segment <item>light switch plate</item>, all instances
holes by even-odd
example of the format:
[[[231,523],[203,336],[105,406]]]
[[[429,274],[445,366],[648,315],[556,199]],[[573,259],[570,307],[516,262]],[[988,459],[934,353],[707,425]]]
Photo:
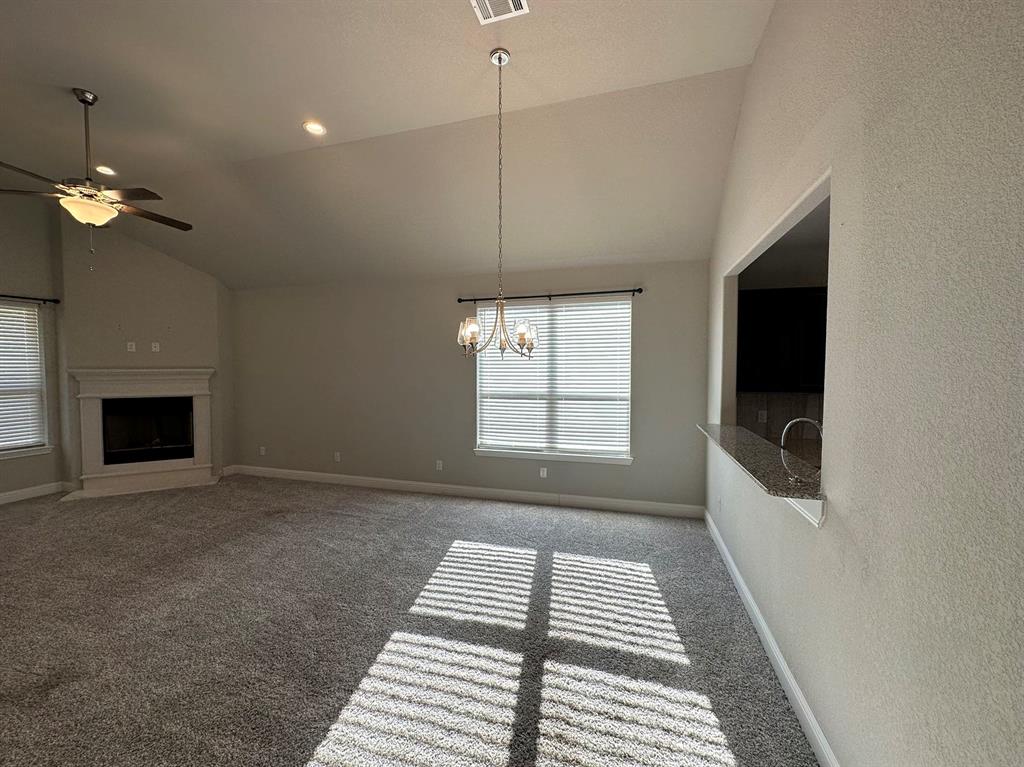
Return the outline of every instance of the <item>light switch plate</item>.
[[[435,463],[435,471],[439,472],[443,471],[443,460],[438,459]]]
[[[334,462],[339,463],[341,462],[341,454],[339,451],[335,451],[333,455]]]
[[[152,342],[151,345],[151,351],[154,352],[160,352],[160,343],[158,342]]]
[[[258,451],[259,455],[264,456],[266,455],[266,447],[264,446],[259,446]]]
[[[136,352],[136,343],[133,341],[128,341],[126,344],[126,348],[127,352],[131,352],[132,353]]]
[[[547,478],[547,467],[541,467],[539,471],[540,478]]]

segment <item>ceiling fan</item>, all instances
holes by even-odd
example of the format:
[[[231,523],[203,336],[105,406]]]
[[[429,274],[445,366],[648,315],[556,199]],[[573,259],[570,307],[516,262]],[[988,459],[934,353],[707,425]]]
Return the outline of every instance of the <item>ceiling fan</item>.
[[[191,224],[136,207],[127,201],[148,200],[162,200],[161,196],[145,188],[109,189],[95,183],[91,177],[92,167],[89,110],[99,99],[94,92],[75,87],[71,91],[84,108],[85,161],[86,167],[85,178],[67,178],[57,181],[10,164],[0,161],[0,167],[19,173],[45,183],[55,188],[57,192],[43,192],[27,190],[0,189],[0,194],[52,197],[57,198],[60,205],[71,214],[76,221],[91,226],[104,226],[121,212],[187,231],[193,228]]]

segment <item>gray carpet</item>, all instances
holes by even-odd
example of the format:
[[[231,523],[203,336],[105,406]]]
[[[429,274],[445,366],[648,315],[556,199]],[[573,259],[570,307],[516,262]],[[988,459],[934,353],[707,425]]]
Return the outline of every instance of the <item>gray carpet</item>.
[[[362,765],[611,767],[677,765],[681,767],[799,767],[816,763],[703,522],[410,494],[235,476],[211,487],[62,503],[50,497],[0,507],[0,765],[146,765],[342,766]]]

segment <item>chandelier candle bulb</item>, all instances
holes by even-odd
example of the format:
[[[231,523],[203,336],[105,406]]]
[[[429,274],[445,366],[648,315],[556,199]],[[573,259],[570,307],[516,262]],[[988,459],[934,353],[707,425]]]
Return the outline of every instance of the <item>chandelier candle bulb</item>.
[[[527,342],[529,327],[526,321],[520,321],[516,324],[515,333],[520,347],[524,347]]]

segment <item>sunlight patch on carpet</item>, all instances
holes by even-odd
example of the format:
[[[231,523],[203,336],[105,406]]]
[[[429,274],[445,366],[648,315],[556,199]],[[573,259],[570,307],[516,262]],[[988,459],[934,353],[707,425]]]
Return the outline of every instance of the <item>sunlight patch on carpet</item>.
[[[675,689],[661,684],[549,661],[544,664],[539,742],[536,767],[735,767],[736,762],[707,697],[695,692]]]
[[[402,632],[394,633],[305,767],[352,767],[356,765],[385,765],[397,767],[505,767],[508,761],[516,701],[523,658],[520,654],[486,646]]]
[[[553,556],[549,637],[573,641],[651,657],[685,665],[689,664],[684,648],[650,568],[646,563],[597,558],[556,552]]]
[[[536,550],[512,548],[467,541],[454,541],[415,601],[410,611],[415,614],[500,625],[520,630],[525,628],[536,561]]]

